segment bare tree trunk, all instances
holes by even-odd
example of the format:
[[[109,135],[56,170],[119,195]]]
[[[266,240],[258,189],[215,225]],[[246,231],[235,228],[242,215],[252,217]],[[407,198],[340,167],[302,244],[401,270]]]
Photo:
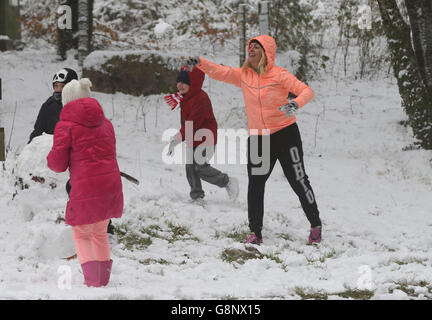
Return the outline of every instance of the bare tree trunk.
[[[397,81],[402,100],[402,104],[409,118],[408,123],[412,127],[414,135],[419,141],[418,144],[425,149],[432,149],[432,100],[419,72],[419,66],[416,60],[413,48],[411,42],[411,28],[405,23],[395,0],[377,0],[379,7],[386,36],[391,55],[391,61],[395,77]]]
[[[422,77],[424,83],[428,90],[430,96],[432,99],[432,1],[428,0],[410,1],[405,1],[412,32],[412,40],[417,62],[418,63],[419,71]]]
[[[281,0],[276,0],[274,1],[273,2],[273,7],[268,9],[270,10],[271,9],[274,11],[273,15],[273,19],[276,20],[277,20],[278,16],[278,12],[279,14],[281,11]],[[277,23],[271,23],[274,25],[273,36],[277,44],[279,41],[280,24],[276,22]],[[270,20],[269,23],[271,22]]]
[[[71,28],[57,28],[57,52],[61,60],[66,60],[67,50],[74,48],[79,50],[78,59],[80,63],[82,58],[86,56],[92,49],[93,21],[93,15],[92,13],[94,4],[94,0],[60,0],[58,4],[70,7],[71,13]]]
[[[78,9],[78,0],[60,0],[58,5],[64,5],[69,7],[71,15],[70,19],[71,26],[67,28],[61,28],[57,24],[57,53],[59,56],[60,60],[66,60],[67,56],[67,51],[73,48],[77,48],[76,39],[74,36],[75,33],[78,29],[77,23]]]
[[[259,19],[259,23],[260,35],[268,35],[269,33],[269,19],[268,10],[269,2],[267,1],[260,1],[258,4]]]
[[[240,67],[242,66],[246,59],[246,44],[247,46],[246,39],[246,6],[245,4],[241,4],[240,3],[238,12],[239,20],[239,30],[240,34],[239,41],[239,63]]]
[[[5,161],[5,143],[4,136],[5,138],[4,132],[4,128],[0,128],[0,161]]]
[[[83,61],[87,55],[88,49],[87,51],[89,41],[88,40],[88,0],[78,0],[78,30],[79,30],[78,35],[78,61],[81,68],[83,67]]]

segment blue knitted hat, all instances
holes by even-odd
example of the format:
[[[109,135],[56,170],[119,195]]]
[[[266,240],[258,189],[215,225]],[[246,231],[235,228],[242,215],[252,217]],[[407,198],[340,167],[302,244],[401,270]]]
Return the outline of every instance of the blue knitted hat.
[[[186,84],[190,85],[190,78],[188,72],[185,70],[183,70],[179,72],[177,78],[177,82],[182,82]]]

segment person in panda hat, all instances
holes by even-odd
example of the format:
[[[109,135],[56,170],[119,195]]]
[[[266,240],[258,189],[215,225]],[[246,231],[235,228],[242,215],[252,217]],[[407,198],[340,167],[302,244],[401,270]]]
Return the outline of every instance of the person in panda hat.
[[[42,133],[50,134],[54,134],[54,129],[59,119],[63,107],[62,100],[62,93],[64,86],[73,80],[78,80],[78,76],[76,72],[69,68],[63,68],[54,74],[52,81],[54,93],[52,94],[42,106],[37,117],[34,127],[34,129],[30,135],[28,143],[31,143],[33,138],[42,135]],[[110,221],[107,228],[109,234],[114,234],[114,227],[111,220]],[[71,189],[70,181],[67,181],[66,190],[69,196]]]
[[[78,80],[77,73],[73,70],[69,68],[63,68],[54,74],[52,81],[53,88],[54,92],[46,101],[41,107],[34,125],[34,130],[31,132],[28,143],[32,141],[34,137],[42,135],[42,133],[53,134],[55,126],[59,120],[59,116],[61,111],[63,107],[61,100],[61,96],[63,87],[73,79]]]
[[[73,238],[78,259],[81,265],[86,285],[96,287],[104,286],[108,284],[111,272],[112,260],[110,256],[110,248],[107,231],[107,227],[111,218],[121,218],[124,204],[121,178],[116,156],[116,138],[112,123],[105,117],[102,107],[96,99],[90,97],[91,82],[87,77],[80,80],[72,80],[63,88],[62,95],[63,108],[60,114],[60,119],[55,128],[53,146],[47,157],[48,168],[56,172],[63,172],[69,169],[71,186],[70,197],[66,207],[65,222],[72,227]]]

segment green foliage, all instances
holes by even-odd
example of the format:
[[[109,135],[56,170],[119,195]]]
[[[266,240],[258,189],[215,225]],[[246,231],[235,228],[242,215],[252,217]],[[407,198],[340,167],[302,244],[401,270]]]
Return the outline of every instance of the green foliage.
[[[165,226],[160,226],[156,224],[150,225],[149,226],[133,227],[129,224],[125,223],[120,224],[115,227],[115,232],[118,238],[118,242],[123,244],[126,249],[131,251],[136,250],[144,250],[153,243],[153,239],[162,239],[168,241],[169,244],[178,241],[185,241],[190,240],[199,242],[198,238],[193,236],[187,227],[175,224],[169,221],[167,221]],[[143,264],[149,264],[155,261],[144,261]],[[166,264],[166,261],[159,261],[156,263]]]
[[[156,264],[168,265],[172,264],[168,261],[164,259],[146,259],[138,262],[141,264],[146,265]]]
[[[423,280],[419,281],[413,281],[403,280],[395,283],[395,286],[388,291],[391,293],[393,293],[395,289],[398,290],[402,291],[411,297],[418,297],[419,294],[417,290],[416,292],[416,287],[420,287],[426,289],[427,293],[432,293],[432,284],[428,283],[428,282]]]
[[[308,288],[296,287],[294,291],[298,295],[304,300],[310,299],[317,300],[328,300],[329,295],[334,295],[344,299],[367,300],[371,299],[374,295],[374,291],[368,290],[348,289],[345,291],[333,293],[329,293],[321,291],[315,291],[312,289]]]
[[[318,291],[320,292],[314,292],[314,291],[299,287],[296,287],[295,290],[294,290],[297,295],[301,297],[302,300],[312,299],[315,300],[328,300],[328,295],[329,294]]]
[[[171,234],[171,236],[169,237],[165,237],[166,240],[171,243],[175,241],[182,240],[193,240],[199,242],[199,239],[196,237],[192,237],[191,233],[187,227],[183,226],[176,225],[171,222],[168,222],[168,227]]]
[[[241,249],[229,249],[231,248],[226,249],[222,252],[221,257],[222,260],[227,262],[232,263],[244,264],[247,260],[252,259],[261,259],[265,257],[262,253],[259,252],[256,248],[252,247],[246,247],[245,250]]]
[[[135,231],[130,228],[127,224],[120,224],[114,229],[118,239],[118,242],[123,244],[127,250],[133,251],[134,249],[141,250],[146,248],[153,243],[152,242],[151,238]]]
[[[356,290],[348,289],[350,290],[345,290],[347,291],[337,293],[338,296],[344,298],[348,299],[349,298],[359,300],[368,300],[372,298],[374,294],[374,291],[368,290]]]

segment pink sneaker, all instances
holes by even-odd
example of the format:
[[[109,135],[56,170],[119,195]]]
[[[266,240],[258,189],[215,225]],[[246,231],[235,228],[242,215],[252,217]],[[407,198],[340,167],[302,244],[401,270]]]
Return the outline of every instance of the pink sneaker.
[[[262,237],[260,238],[257,237],[255,233],[252,233],[249,237],[246,242],[246,244],[255,244],[259,245],[259,244],[263,243],[263,241]]]
[[[310,231],[309,240],[309,244],[317,244],[321,242],[322,233],[321,230],[321,226],[319,226],[312,228]]]

